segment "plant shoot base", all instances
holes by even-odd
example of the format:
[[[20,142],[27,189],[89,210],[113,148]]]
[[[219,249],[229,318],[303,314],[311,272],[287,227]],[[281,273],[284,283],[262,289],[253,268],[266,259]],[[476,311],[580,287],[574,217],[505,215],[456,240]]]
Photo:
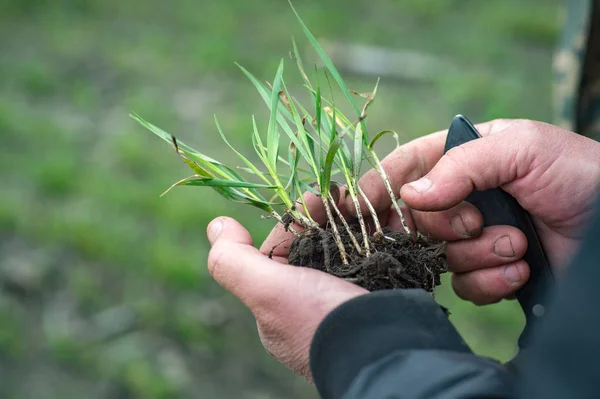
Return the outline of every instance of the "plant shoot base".
[[[445,255],[445,243],[426,238],[422,236],[412,237],[402,232],[394,232],[384,228],[385,237],[370,236],[371,255],[367,257],[356,250],[343,226],[337,226],[349,260],[349,264],[343,264],[339,249],[334,240],[332,228],[307,230],[294,240],[289,251],[289,265],[307,267],[323,271],[356,284],[370,291],[389,289],[397,289],[420,288],[430,292],[440,284],[440,275],[448,270]],[[360,243],[362,239],[358,227],[353,225],[354,234]]]

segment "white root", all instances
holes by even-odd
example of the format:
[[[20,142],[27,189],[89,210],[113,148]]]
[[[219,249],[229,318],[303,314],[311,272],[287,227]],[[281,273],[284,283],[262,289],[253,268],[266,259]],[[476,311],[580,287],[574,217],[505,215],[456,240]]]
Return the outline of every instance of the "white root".
[[[271,214],[278,222],[284,225],[286,225],[286,223],[282,218],[277,212],[273,211]],[[288,230],[297,237],[300,237],[300,234],[296,231],[294,227],[290,225],[289,227],[288,225]]]
[[[375,225],[376,231],[382,238],[384,235],[381,225],[379,221],[377,213],[373,207],[371,203],[362,189],[359,185],[357,185],[359,194],[360,194],[368,208],[372,218]]]
[[[330,193],[329,198],[332,207],[348,233],[350,239],[357,250],[359,254],[363,255],[363,251],[351,230],[350,227],[337,206],[333,198]],[[367,247],[367,256],[370,256],[369,251]]]
[[[339,249],[343,264],[346,265],[349,263],[346,251],[341,239],[337,226],[334,219],[328,202],[325,198],[321,197],[325,210],[333,231],[334,237],[335,242]]]
[[[391,199],[392,205],[398,216],[400,220],[405,233],[410,236],[411,231],[408,226],[404,217],[397,202],[397,199],[394,193],[390,183],[389,179],[378,158],[374,152],[371,153],[375,161],[377,166],[377,170],[381,177],[384,183],[387,192]]]
[[[360,204],[356,195],[354,188],[349,185],[348,190],[349,194],[351,197],[356,210],[357,218],[361,229],[361,233],[363,237],[364,244],[367,258],[371,253],[369,241],[369,238],[363,216],[361,211]]]

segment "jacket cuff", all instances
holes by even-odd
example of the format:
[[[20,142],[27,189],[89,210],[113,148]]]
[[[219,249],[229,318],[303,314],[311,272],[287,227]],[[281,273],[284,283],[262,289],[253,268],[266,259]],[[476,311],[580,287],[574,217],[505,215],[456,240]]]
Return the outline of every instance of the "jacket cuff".
[[[317,329],[310,348],[310,365],[313,378],[317,388],[323,398],[337,398],[343,396],[361,369],[397,350],[434,349],[466,353],[473,353],[450,322],[443,308],[435,302],[431,295],[421,289],[380,291],[357,297],[341,305],[326,316]]]

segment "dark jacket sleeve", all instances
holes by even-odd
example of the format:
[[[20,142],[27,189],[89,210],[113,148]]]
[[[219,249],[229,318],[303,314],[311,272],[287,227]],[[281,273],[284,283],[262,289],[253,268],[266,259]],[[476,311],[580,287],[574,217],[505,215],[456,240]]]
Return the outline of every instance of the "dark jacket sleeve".
[[[520,398],[600,398],[600,216],[600,200],[596,207],[596,213],[591,219],[589,229],[585,232],[582,246],[574,259],[561,276],[549,308],[544,319],[536,326],[537,330],[532,331],[534,337],[532,347],[522,358],[523,382],[520,387]]]
[[[384,291],[361,296],[341,305],[326,317],[317,330],[311,346],[310,363],[316,387],[323,398],[510,398],[514,397],[555,399],[574,398],[600,398],[600,255],[600,201],[597,206],[578,254],[561,277],[547,309],[546,315],[533,332],[532,346],[520,357],[518,378],[494,361],[473,355],[439,306],[428,294],[421,290]]]
[[[342,305],[328,315],[318,328],[312,343],[310,357],[313,379],[322,398],[427,398],[431,399],[454,398],[513,398],[514,381],[512,376],[497,362],[474,355],[449,321],[447,315],[428,293],[422,290],[399,290],[372,293],[354,299]]]

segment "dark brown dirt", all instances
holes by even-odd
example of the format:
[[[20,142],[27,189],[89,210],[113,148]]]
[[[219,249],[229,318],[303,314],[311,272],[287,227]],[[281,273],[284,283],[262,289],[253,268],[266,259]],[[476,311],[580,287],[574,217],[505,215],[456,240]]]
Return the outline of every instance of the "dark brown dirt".
[[[372,253],[368,258],[360,254],[352,244],[348,234],[340,225],[337,230],[341,233],[349,259],[349,265],[343,265],[339,250],[335,242],[331,229],[308,231],[301,237],[295,239],[290,248],[289,261],[291,265],[314,268],[348,280],[370,291],[404,288],[420,288],[430,292],[440,283],[440,275],[448,270],[444,253],[446,244],[420,236],[416,237],[410,237],[401,232],[393,232],[388,229],[384,230],[385,236],[393,239],[370,237]],[[354,232],[358,242],[362,244],[362,238],[359,232]]]

